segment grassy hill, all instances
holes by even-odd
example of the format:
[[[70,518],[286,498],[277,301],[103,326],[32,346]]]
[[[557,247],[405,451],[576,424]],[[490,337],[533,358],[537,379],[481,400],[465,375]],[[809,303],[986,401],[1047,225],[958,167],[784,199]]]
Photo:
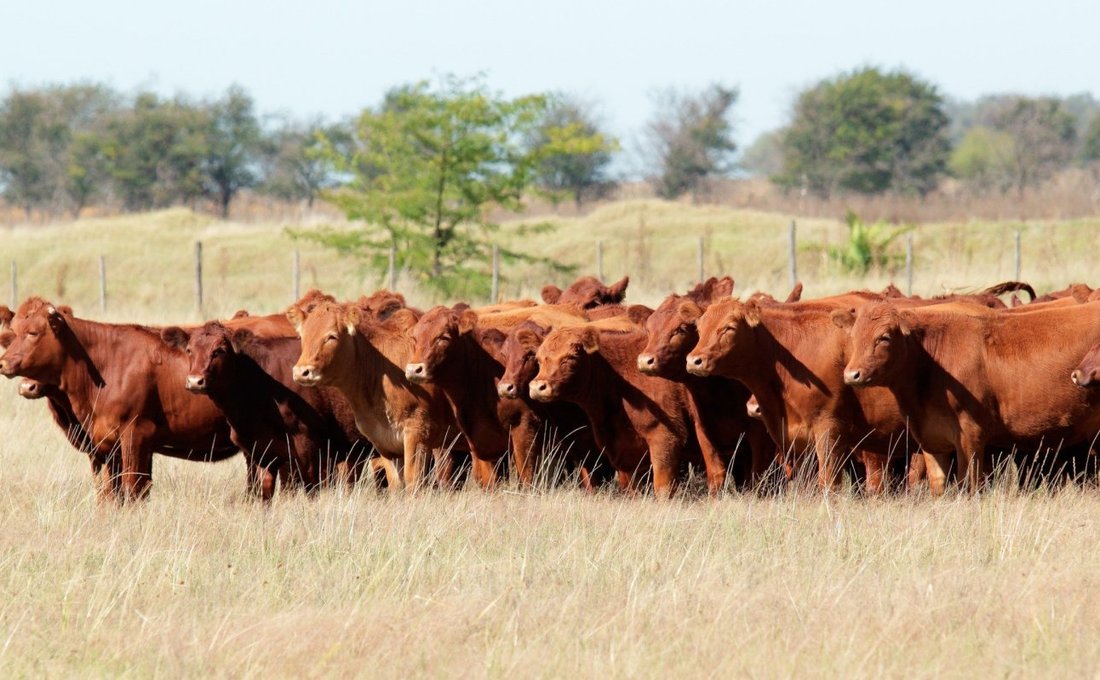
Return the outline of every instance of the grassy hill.
[[[0,230],[0,300],[9,301],[7,274],[11,259],[18,263],[19,297],[35,293],[72,304],[80,313],[111,319],[134,318],[151,320],[164,314],[183,319],[228,313],[244,306],[257,312],[278,310],[292,300],[291,267],[293,250],[301,251],[302,290],[317,286],[346,298],[385,284],[385,272],[370,271],[353,259],[288,235],[287,228],[309,228],[310,224],[270,221],[224,222],[204,214],[176,209],[160,212]],[[652,200],[607,203],[580,217],[551,216],[507,221],[497,236],[502,244],[555,258],[576,266],[579,273],[596,273],[596,240],[602,240],[605,277],[632,276],[631,301],[655,303],[669,290],[685,288],[696,280],[698,237],[705,238],[705,274],[732,274],[741,290],[764,290],[783,295],[788,289],[787,259],[789,215]],[[913,293],[924,294],[981,287],[1014,275],[1014,233],[1022,228],[1023,277],[1042,289],[1061,287],[1072,281],[1092,281],[1090,256],[1100,241],[1100,217],[1073,221],[936,223],[917,226],[913,233],[915,256]],[[900,238],[893,246],[899,265],[858,278],[847,273],[828,257],[827,248],[843,244],[848,231],[842,220],[798,219],[798,270],[809,297],[857,287],[879,288],[893,279],[904,284]],[[503,296],[534,296],[544,283],[566,279],[534,265],[505,266]],[[205,314],[194,308],[193,250],[196,239],[204,243]],[[108,314],[99,314],[98,256],[107,259]],[[403,282],[401,286],[421,305],[439,301]],[[541,232],[525,228],[545,220],[555,228]]]

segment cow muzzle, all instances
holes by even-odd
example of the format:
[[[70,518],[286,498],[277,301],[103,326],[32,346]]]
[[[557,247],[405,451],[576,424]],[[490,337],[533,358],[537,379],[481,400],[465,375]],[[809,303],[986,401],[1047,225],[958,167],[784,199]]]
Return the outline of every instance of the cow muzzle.
[[[9,378],[14,376],[16,370],[16,366],[15,362],[6,358],[4,359],[0,359],[0,375],[2,375]]]
[[[292,372],[292,379],[297,383],[304,386],[315,386],[319,384],[321,380],[321,373],[314,365],[294,365]]]
[[[205,376],[201,375],[189,374],[186,378],[185,387],[188,391],[197,394],[204,394],[207,389],[207,382]]]
[[[431,380],[431,373],[428,369],[425,363],[407,363],[405,370],[405,375],[408,380],[415,383],[422,383]]]
[[[41,383],[33,380],[24,380],[20,383],[18,392],[20,396],[26,399],[37,399],[43,397],[44,394]]]
[[[637,369],[643,373],[650,374],[656,373],[657,365],[656,357],[651,354],[640,354],[637,358]]]
[[[862,386],[868,383],[867,372],[860,369],[848,369],[844,371],[843,378],[846,385],[853,386]]]
[[[689,354],[686,359],[686,368],[689,373],[699,376],[710,376],[712,369],[710,360],[702,355],[693,354]]]
[[[529,394],[531,398],[537,401],[549,401],[553,399],[553,391],[547,380],[533,380],[529,386]]]
[[[1071,372],[1071,379],[1074,384],[1080,387],[1092,387],[1096,381],[1096,371],[1083,371],[1078,369]]]
[[[763,416],[759,402],[754,398],[750,398],[746,404],[746,412],[749,417],[760,420]]]
[[[497,392],[499,397],[507,399],[514,399],[518,397],[518,392],[517,387],[514,382],[502,382],[497,385]]]

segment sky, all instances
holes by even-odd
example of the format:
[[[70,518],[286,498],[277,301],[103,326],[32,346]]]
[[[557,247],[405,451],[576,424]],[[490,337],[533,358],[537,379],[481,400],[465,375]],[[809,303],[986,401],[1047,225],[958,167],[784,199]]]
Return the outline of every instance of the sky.
[[[629,146],[654,112],[654,95],[666,87],[694,91],[716,82],[739,87],[741,95],[734,112],[738,142],[745,147],[762,132],[784,125],[796,92],[820,79],[866,65],[906,69],[936,84],[950,98],[971,99],[986,93],[1071,94],[1087,91],[1100,98],[1100,62],[1097,52],[1100,0],[999,1],[933,0],[900,3],[883,0],[836,0],[832,2],[707,0],[609,2],[596,0],[470,0],[463,2],[297,0],[142,0],[0,0],[0,85],[30,86],[88,80],[104,82],[126,92],[142,86],[167,94],[182,92],[201,97],[216,96],[236,82],[252,93],[260,112],[337,120],[378,102],[389,87],[449,73],[465,76],[482,73],[489,87],[510,96],[545,91],[566,91],[594,103],[606,126]]]

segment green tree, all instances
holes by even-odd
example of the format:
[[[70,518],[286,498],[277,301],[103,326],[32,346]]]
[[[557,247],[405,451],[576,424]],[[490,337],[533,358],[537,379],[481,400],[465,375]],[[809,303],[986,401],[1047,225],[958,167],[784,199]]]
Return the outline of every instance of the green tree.
[[[903,71],[883,72],[876,68],[865,68],[821,82],[800,94],[795,104],[793,120],[783,133],[784,158],[782,172],[774,179],[783,186],[806,189],[824,197],[838,190],[872,194],[887,191],[922,195],[935,188],[946,167],[950,149],[947,134],[948,119],[944,111],[944,100],[935,87]]]
[[[434,89],[426,81],[390,91],[381,106],[362,112],[357,121],[351,150],[330,147],[327,155],[350,180],[339,188],[326,193],[326,197],[362,227],[352,231],[298,232],[346,252],[364,256],[373,267],[383,270],[390,247],[397,249],[398,266],[416,275],[424,286],[449,294],[485,294],[489,283],[490,235],[497,226],[490,217],[495,209],[521,211],[524,192],[531,186],[539,157],[522,143],[546,110],[546,98],[537,95],[508,100],[487,91],[480,83],[449,77]],[[549,261],[502,248],[502,258]]]
[[[208,155],[209,116],[204,110],[181,99],[166,101],[147,91],[137,96],[132,107],[113,116],[107,123],[102,148],[102,155],[116,196],[127,210],[146,210],[179,203],[194,204],[206,195],[204,165]]]
[[[585,197],[601,197],[614,185],[608,175],[613,153],[619,149],[618,141],[601,130],[590,105],[571,97],[560,95],[551,98],[547,109],[532,134],[529,143],[531,150],[539,159],[536,169],[537,184],[555,200],[561,194],[569,194],[579,210]]]
[[[782,135],[780,131],[770,131],[760,134],[757,138],[743,153],[740,165],[750,175],[760,177],[771,177],[781,172],[783,161]]]
[[[351,143],[351,133],[344,125],[324,125],[318,122],[303,125],[295,122],[287,122],[265,139],[263,157],[263,180],[259,188],[265,193],[285,200],[304,201],[311,209],[316,199],[324,190],[336,186],[335,165],[326,154],[326,142],[329,150],[348,149]],[[341,157],[346,158],[347,152],[340,152]]]
[[[1005,192],[1013,185],[1013,167],[1016,150],[1015,142],[1012,136],[1003,132],[979,125],[970,128],[952,153],[949,165],[952,174],[979,191],[994,189]]]
[[[210,192],[217,204],[222,218],[228,218],[231,201],[243,189],[253,187],[258,181],[257,167],[262,138],[259,122],[254,112],[253,99],[240,86],[232,86],[222,98],[209,106],[209,128],[206,134],[206,156],[203,163],[203,169]]]
[[[1092,120],[1083,136],[1081,157],[1084,163],[1089,164],[1100,162],[1100,114],[1097,114]]]
[[[1014,96],[999,98],[984,114],[985,123],[994,129],[1009,135],[1013,141],[1014,152],[1010,164],[1011,185],[1021,194],[1027,188],[1037,186],[1051,177],[1058,170],[1068,165],[1073,158],[1076,146],[1077,128],[1076,120],[1062,105],[1061,99],[1051,97],[1034,98]]]
[[[738,98],[738,89],[715,84],[702,92],[692,95],[669,90],[659,95],[657,115],[648,123],[645,131],[649,152],[656,175],[652,178],[658,195],[673,199],[690,191],[696,199],[706,191],[708,180],[729,173],[733,168],[733,154],[737,148],[733,135],[731,112]]]

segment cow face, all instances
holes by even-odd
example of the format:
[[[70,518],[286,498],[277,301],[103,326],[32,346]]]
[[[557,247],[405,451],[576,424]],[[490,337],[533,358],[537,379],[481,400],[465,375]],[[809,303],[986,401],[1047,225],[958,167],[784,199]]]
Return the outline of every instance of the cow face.
[[[725,374],[752,340],[753,329],[760,324],[761,308],[759,301],[752,299],[746,302],[730,299],[714,302],[703,312],[699,306],[691,302],[682,303],[678,309],[683,321],[694,321],[698,331],[698,342],[686,358],[686,367],[689,373],[701,376],[716,374]]]
[[[506,338],[502,346],[502,352],[505,357],[505,370],[497,385],[498,395],[503,398],[517,398],[521,395],[529,393],[529,386],[539,370],[536,354],[548,332],[547,329],[531,321],[526,321],[515,328]]]
[[[292,306],[287,313],[288,318],[298,331],[302,344],[300,356],[293,369],[293,380],[303,386],[314,386],[333,383],[343,374],[354,369],[355,336],[362,317],[362,311],[356,304],[340,304],[330,300],[316,302],[309,311],[298,305]]]
[[[22,304],[10,320],[10,328],[0,333],[0,346],[7,348],[0,360],[0,375],[7,377],[20,376],[51,384],[57,384],[68,355],[67,349],[74,340],[68,327],[66,317],[71,317],[71,310],[65,307],[58,308],[39,298],[31,298]]]
[[[911,312],[901,311],[888,303],[874,303],[857,310],[836,310],[832,315],[833,324],[849,332],[849,361],[844,370],[844,383],[853,386],[865,386],[885,383],[905,360],[907,339],[912,325]]]
[[[1081,387],[1093,388],[1100,387],[1100,344],[1090,349],[1070,376],[1072,382]]]
[[[234,343],[234,336],[239,334],[243,337],[252,335],[247,329],[239,329],[234,333],[217,321],[207,323],[201,328],[190,333],[177,327],[166,328],[162,332],[162,338],[165,342],[182,350],[187,354],[189,365],[184,387],[189,391],[196,394],[203,394],[228,384],[233,378],[232,372],[237,349]]]
[[[588,327],[560,328],[550,332],[535,353],[539,367],[538,373],[529,385],[529,394],[532,399],[545,402],[563,398],[581,389],[584,379],[592,372],[589,364],[591,355],[599,352],[599,334],[596,329]]]
[[[585,276],[578,279],[564,291],[550,284],[542,289],[542,299],[548,304],[566,304],[577,305],[585,309],[592,309],[599,306],[609,304],[618,304],[623,301],[630,277],[625,277],[619,281],[610,285],[606,285],[596,277]]]
[[[685,316],[680,313],[681,304],[688,301],[686,296],[670,295],[648,318],[645,323],[648,334],[647,345],[637,359],[638,369],[646,374],[670,377],[671,373],[682,371],[685,364],[686,354],[698,343],[698,335],[694,319],[689,315]]]
[[[440,306],[426,312],[411,330],[414,346],[411,357],[405,368],[406,378],[412,382],[423,383],[433,380],[439,367],[457,352],[457,345],[461,337],[473,331],[478,317],[477,313],[467,308],[456,309]]]

